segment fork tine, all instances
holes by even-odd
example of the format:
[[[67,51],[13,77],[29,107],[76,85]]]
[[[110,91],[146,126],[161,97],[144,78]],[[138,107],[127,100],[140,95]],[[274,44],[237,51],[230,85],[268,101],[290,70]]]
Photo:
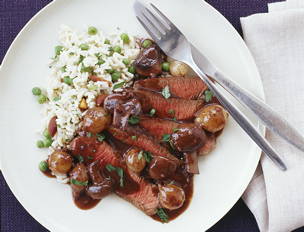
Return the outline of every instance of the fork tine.
[[[159,36],[161,35],[157,35],[151,30],[150,29],[146,24],[147,23],[144,23],[140,17],[136,16],[139,21],[141,24],[149,34],[155,42],[159,41],[161,37]]]
[[[143,14],[142,15],[145,20],[146,21],[147,21],[146,25],[149,26],[150,24],[150,30],[152,30],[158,34],[161,39],[161,35],[165,34],[165,32],[163,32],[160,30],[159,29],[155,23],[153,22],[152,21],[147,15]]]
[[[161,15],[162,20],[172,29],[174,29],[178,31],[180,30],[165,16],[154,4],[150,3],[150,4],[155,11],[159,14],[160,17]]]
[[[154,14],[147,8],[145,8],[146,11],[151,18],[155,21],[154,24],[156,24],[160,27],[159,31],[160,29],[162,33],[163,34],[167,33],[165,32],[171,29],[169,25],[166,25],[168,24],[164,22],[158,17]]]

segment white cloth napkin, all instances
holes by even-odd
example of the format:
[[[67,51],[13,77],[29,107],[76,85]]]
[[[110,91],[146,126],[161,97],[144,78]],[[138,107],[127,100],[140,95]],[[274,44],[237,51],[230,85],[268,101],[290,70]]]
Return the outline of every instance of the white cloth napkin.
[[[269,13],[257,14],[247,17],[241,19],[244,38],[255,59],[261,75],[265,91],[266,101],[271,106],[284,117],[304,135],[304,0],[288,0],[283,2],[269,4]],[[244,200],[254,215],[261,231],[274,232],[288,232],[304,225],[304,153],[297,150],[283,141],[279,138],[268,131],[266,137],[276,149],[282,157],[289,169],[285,172],[281,171],[263,154],[259,166],[252,180],[243,196]]]

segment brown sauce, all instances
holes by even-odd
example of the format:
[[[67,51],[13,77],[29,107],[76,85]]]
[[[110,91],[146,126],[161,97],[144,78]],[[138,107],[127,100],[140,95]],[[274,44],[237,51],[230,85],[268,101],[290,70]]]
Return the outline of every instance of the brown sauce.
[[[173,220],[183,213],[188,207],[190,204],[193,194],[193,177],[191,177],[190,183],[186,185],[183,189],[184,189],[185,193],[186,196],[185,201],[182,207],[178,209],[170,211],[167,212],[169,219],[169,221]],[[158,219],[155,220],[159,220],[159,217]]]
[[[188,183],[183,186],[183,188],[186,197],[183,206],[175,210],[171,210],[171,211],[165,209],[164,211],[165,211],[168,216],[168,222],[175,219],[180,215],[187,209],[190,204],[193,194],[193,176],[192,176],[188,178]],[[151,216],[154,220],[162,222],[158,215],[156,214]]]
[[[79,198],[75,199],[74,200],[75,205],[79,208],[83,210],[87,210],[95,207],[101,200],[99,200],[93,199],[85,194],[81,194]]]

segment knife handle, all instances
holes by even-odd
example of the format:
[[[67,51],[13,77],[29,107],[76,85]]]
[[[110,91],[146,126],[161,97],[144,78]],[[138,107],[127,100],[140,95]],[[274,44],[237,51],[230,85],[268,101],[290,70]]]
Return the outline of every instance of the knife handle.
[[[242,88],[237,84],[227,77],[222,73],[197,49],[193,46],[191,46],[192,53],[195,64],[198,65],[201,70],[204,70],[209,78],[218,83],[233,96],[243,105],[256,115],[257,118],[269,129],[280,136],[288,142],[298,148],[299,150],[304,151],[304,137],[282,117],[277,113],[273,109],[258,98],[246,90]]]
[[[188,64],[199,76],[206,84],[208,87],[214,94],[223,106],[241,127],[262,150],[280,169],[284,171],[288,169],[272,146],[269,143],[259,132],[255,127],[243,113],[228,100],[225,96],[221,94],[216,83],[209,79],[196,64],[192,59],[192,62],[188,62]]]
[[[241,88],[241,87],[232,81],[227,78],[218,70],[213,77],[210,77],[217,82],[223,87],[232,95],[242,104],[252,111],[262,122],[266,127],[272,131],[280,136],[288,142],[298,148],[299,150],[304,151],[304,139],[302,135],[293,127],[281,116],[270,107],[261,100],[246,90]]]

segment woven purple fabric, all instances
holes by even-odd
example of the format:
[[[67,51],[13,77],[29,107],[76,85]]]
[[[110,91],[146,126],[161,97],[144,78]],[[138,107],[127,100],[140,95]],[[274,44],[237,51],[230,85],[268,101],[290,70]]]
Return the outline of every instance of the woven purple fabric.
[[[17,34],[29,19],[43,7],[51,1],[49,0],[0,0],[0,62],[1,62],[9,46]],[[32,218],[24,209],[16,199],[8,187],[1,173],[0,174],[0,196],[1,218],[0,217],[1,232],[43,232],[48,231]],[[237,30],[241,33],[239,18],[242,16],[246,16],[258,12],[266,12],[268,2],[279,1],[277,0],[206,0],[216,8],[234,25]],[[239,200],[229,213],[213,227],[208,232],[255,232],[259,231],[256,223],[252,214],[241,200]],[[296,231],[299,232],[304,232],[304,229]]]

